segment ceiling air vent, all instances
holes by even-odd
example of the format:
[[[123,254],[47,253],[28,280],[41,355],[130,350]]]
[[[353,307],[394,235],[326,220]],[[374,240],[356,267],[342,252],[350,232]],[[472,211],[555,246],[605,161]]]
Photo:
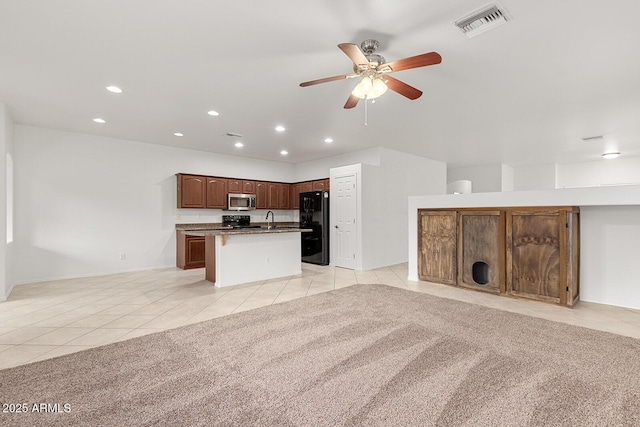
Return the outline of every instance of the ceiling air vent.
[[[491,5],[479,11],[471,14],[455,22],[455,24],[469,39],[505,23],[510,19],[503,10],[499,9],[496,5]]]
[[[583,142],[588,142],[603,141],[604,139],[605,138],[601,135],[597,135],[599,136],[595,136],[585,137],[581,138]]]

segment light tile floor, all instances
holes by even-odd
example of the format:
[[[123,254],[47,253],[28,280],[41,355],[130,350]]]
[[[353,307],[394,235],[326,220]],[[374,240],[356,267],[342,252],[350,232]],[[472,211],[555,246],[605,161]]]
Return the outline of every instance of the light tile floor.
[[[506,298],[443,285],[407,280],[407,264],[402,264],[364,272],[302,263],[302,275],[287,277],[223,288],[217,288],[205,281],[203,268],[185,271],[173,268],[21,285],[15,287],[8,300],[0,304],[0,369],[16,366],[189,324],[360,283],[379,283],[566,323],[640,338],[640,311],[591,303],[580,302],[574,310],[531,301]]]

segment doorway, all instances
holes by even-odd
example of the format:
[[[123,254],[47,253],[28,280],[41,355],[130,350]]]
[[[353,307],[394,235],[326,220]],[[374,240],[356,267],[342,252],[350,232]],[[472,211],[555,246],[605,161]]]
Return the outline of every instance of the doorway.
[[[331,184],[331,196],[335,204],[335,210],[332,211],[333,221],[333,234],[332,239],[334,243],[332,259],[333,266],[351,269],[356,269],[357,237],[356,223],[357,207],[357,199],[356,174],[349,174],[347,175],[337,176]]]

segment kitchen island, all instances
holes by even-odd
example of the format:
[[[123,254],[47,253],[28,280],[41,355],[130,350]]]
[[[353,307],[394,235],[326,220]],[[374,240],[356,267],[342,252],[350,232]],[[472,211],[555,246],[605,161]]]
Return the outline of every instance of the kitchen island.
[[[301,273],[301,233],[312,231],[308,229],[302,229],[297,227],[263,228],[177,230],[177,232],[190,236],[203,236],[205,240],[205,279],[219,287],[230,286],[238,284],[294,275]]]

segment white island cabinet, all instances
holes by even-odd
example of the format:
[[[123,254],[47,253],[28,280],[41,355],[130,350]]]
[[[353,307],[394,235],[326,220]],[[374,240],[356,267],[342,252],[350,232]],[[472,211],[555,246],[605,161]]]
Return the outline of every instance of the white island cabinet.
[[[205,236],[205,278],[217,287],[222,287],[264,280],[301,274],[301,233],[309,230],[297,228],[277,228],[273,229],[213,230],[204,230],[180,231],[188,236]]]

